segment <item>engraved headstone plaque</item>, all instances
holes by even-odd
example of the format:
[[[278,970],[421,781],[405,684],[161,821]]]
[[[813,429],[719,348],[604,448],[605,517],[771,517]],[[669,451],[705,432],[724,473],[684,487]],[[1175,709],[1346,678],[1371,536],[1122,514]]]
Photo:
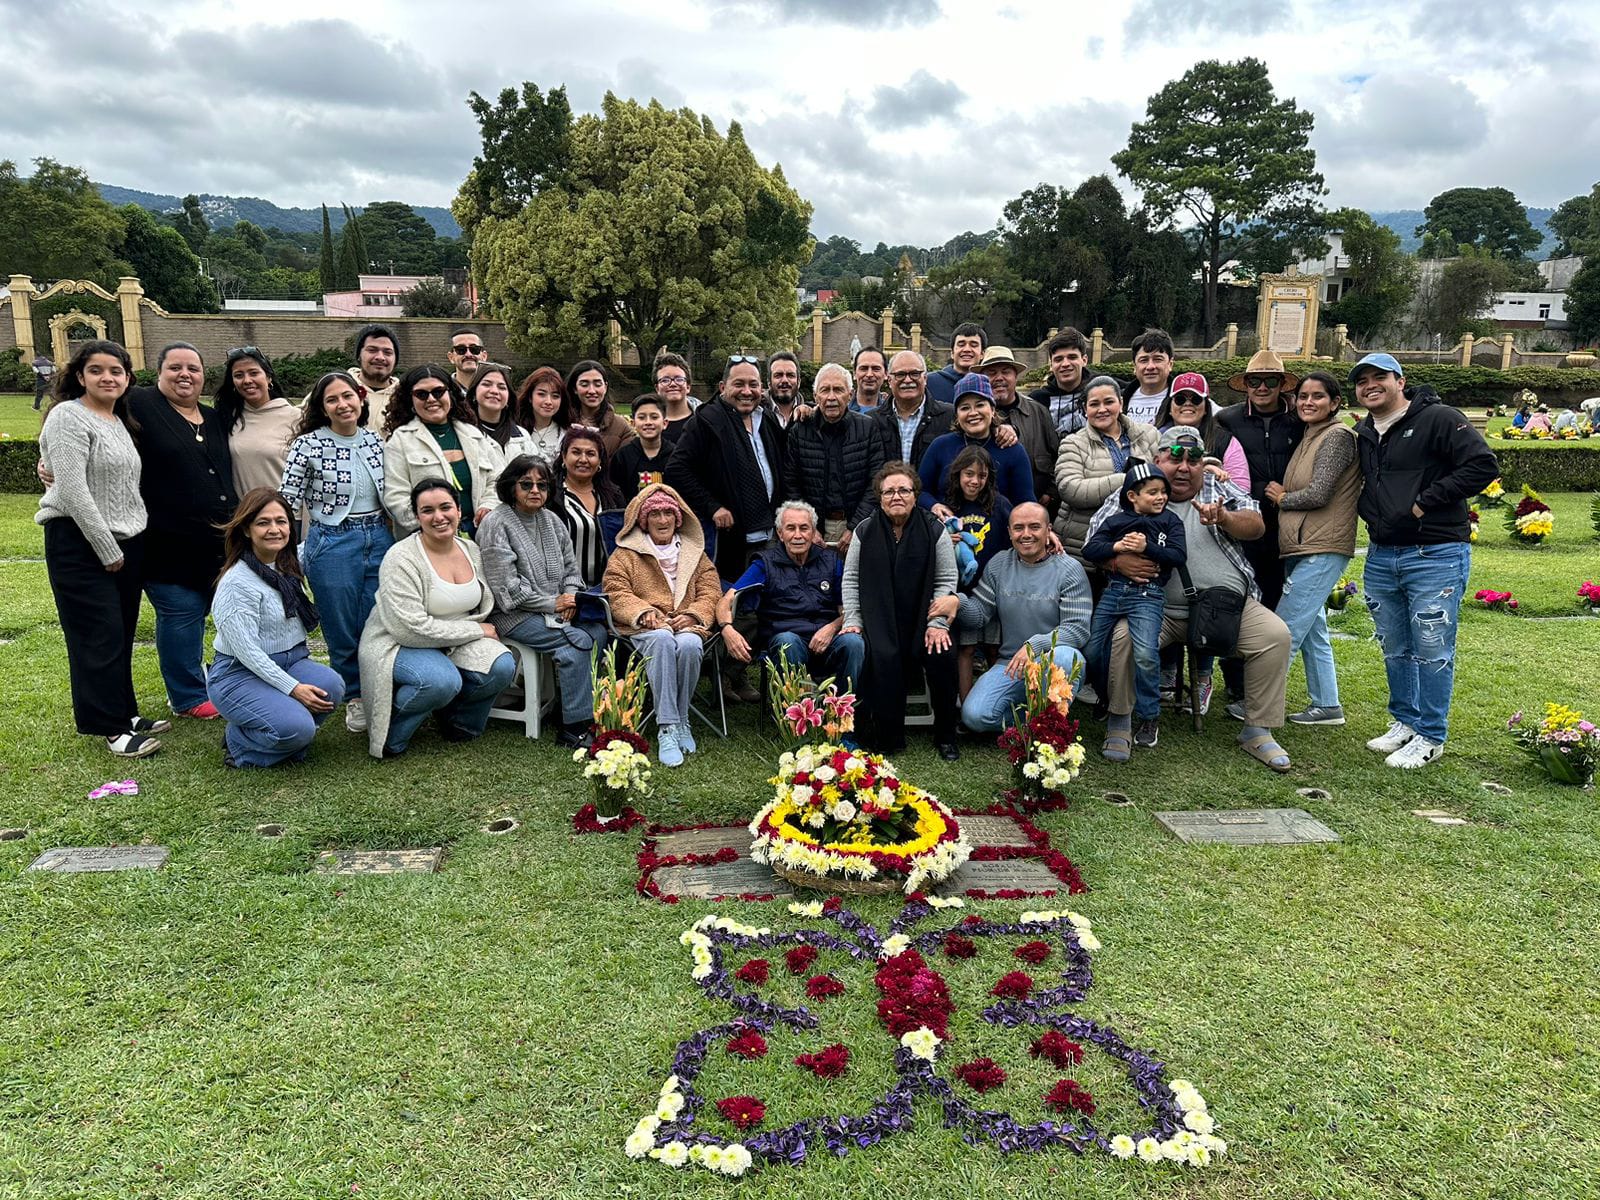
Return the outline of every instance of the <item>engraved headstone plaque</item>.
[[[1340,841],[1339,835],[1301,809],[1264,809],[1260,810],[1165,812],[1154,814],[1155,820],[1180,840],[1189,843],[1211,843],[1235,845],[1290,845]]]
[[[941,896],[960,896],[970,889],[992,892],[1013,889],[1035,894],[1047,891],[1065,893],[1068,886],[1036,858],[992,861],[968,861],[930,891]]]
[[[706,898],[747,894],[789,896],[794,894],[793,887],[769,868],[748,858],[741,858],[733,862],[663,868],[656,873],[655,879],[664,893],[685,898]]]
[[[145,869],[152,870],[162,868],[169,856],[169,849],[163,846],[119,846],[115,847],[60,847],[46,850],[27,869],[65,873],[108,872]]]
[[[354,875],[361,874],[436,873],[442,860],[443,847],[411,849],[327,851],[320,855],[314,867],[315,872],[325,874]]]

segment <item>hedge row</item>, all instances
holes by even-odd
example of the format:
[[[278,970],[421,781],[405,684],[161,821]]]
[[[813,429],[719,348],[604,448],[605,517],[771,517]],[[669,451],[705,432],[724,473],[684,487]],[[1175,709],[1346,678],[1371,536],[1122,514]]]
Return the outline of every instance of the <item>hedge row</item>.
[[[1451,404],[1481,406],[1510,403],[1515,394],[1525,388],[1535,391],[1542,402],[1558,407],[1576,407],[1580,400],[1600,394],[1600,371],[1582,368],[1514,367],[1506,371],[1480,366],[1463,367],[1455,364],[1404,363],[1407,384],[1431,386]],[[1213,397],[1221,404],[1240,394],[1229,391],[1226,381],[1245,370],[1248,358],[1238,357],[1230,359],[1180,361],[1174,364],[1174,373],[1192,371],[1205,375]],[[1286,363],[1287,369],[1301,376],[1312,370],[1325,370],[1343,382],[1353,364],[1294,360]],[[1134,378],[1131,362],[1102,363],[1088,370],[1126,381]],[[1023,377],[1026,383],[1037,386],[1048,372],[1037,368]]]
[[[0,440],[0,493],[41,494],[44,489],[37,476],[36,465],[39,459],[39,446],[36,440]]]
[[[1524,483],[1539,491],[1590,492],[1600,490],[1600,448],[1588,446],[1564,446],[1558,454],[1521,446],[1507,447],[1498,442],[1492,443],[1501,469],[1502,482],[1508,492],[1518,491]]]

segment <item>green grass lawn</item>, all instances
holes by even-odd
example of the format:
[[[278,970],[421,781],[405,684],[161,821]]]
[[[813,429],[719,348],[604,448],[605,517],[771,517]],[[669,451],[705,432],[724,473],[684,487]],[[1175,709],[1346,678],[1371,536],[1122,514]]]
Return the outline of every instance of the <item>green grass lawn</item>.
[[[1336,649],[1349,727],[1283,731],[1296,770],[1278,778],[1244,757],[1220,712],[1199,736],[1168,720],[1158,749],[1116,768],[1092,753],[1069,810],[1038,819],[1079,866],[1092,891],[1074,900],[1104,943],[1082,1014],[1106,1021],[1204,1092],[1232,1152],[1207,1172],[1056,1154],[1011,1157],[965,1145],[919,1100],[915,1129],[876,1148],[732,1181],[626,1160],[620,1144],[660,1089],[678,1039],[726,1018],[693,987],[678,933],[707,911],[787,930],[802,926],[780,903],[670,906],[634,897],[636,835],[572,837],[568,817],[587,796],[568,757],[499,723],[475,746],[447,747],[426,731],[405,759],[379,764],[335,721],[300,769],[225,773],[215,724],[183,724],[153,760],[123,764],[71,730],[65,657],[44,575],[33,497],[0,496],[0,660],[9,683],[0,722],[0,826],[26,826],[26,840],[0,842],[0,1196],[41,1198],[131,1196],[592,1197],[1199,1197],[1520,1198],[1597,1196],[1600,1006],[1600,830],[1593,793],[1551,786],[1503,733],[1505,715],[1555,699],[1600,710],[1600,620],[1540,621],[1464,609],[1451,743],[1440,763],[1414,775],[1388,771],[1360,743],[1386,726],[1381,660],[1359,605],[1339,617]],[[712,1097],[749,1090],[768,1101],[770,1126],[872,1096],[887,1046],[860,970],[827,1011],[823,1034],[851,1044],[855,1075],[822,1092],[787,1061],[805,1045],[784,1034],[758,1069],[738,1067],[717,1051],[703,1081]],[[1471,586],[1512,587],[1530,612],[1576,614],[1575,585],[1600,570],[1584,497],[1558,495],[1553,545],[1515,550],[1488,514]],[[728,742],[706,736],[690,767],[664,773],[650,814],[667,822],[744,821],[764,799],[774,751],[745,707]],[[1249,849],[1182,846],[1150,819],[1161,808],[1302,806],[1343,835],[1331,846]],[[1004,1060],[1018,1081],[985,1099],[1027,1115],[1038,1084],[1021,1042],[975,1021],[987,975],[950,968],[959,1008],[945,1070],[979,1052]],[[973,742],[955,767],[918,745],[900,761],[905,774],[955,804],[986,803],[1005,775],[999,751]],[[166,870],[98,876],[27,875],[22,869],[48,846],[150,842],[172,847]],[[440,875],[342,878],[309,873],[324,848],[446,845]],[[136,653],[136,684],[150,714],[164,710],[153,647]],[[1102,1062],[1080,1075],[1115,1113],[1128,1110]],[[141,794],[86,801],[92,787],[122,776],[139,780]],[[1470,824],[1441,828],[1410,815],[1418,807],[1452,810]],[[884,924],[898,905],[875,899],[854,906]],[[976,911],[1009,915],[1040,902],[982,902]],[[522,825],[501,838],[479,830],[504,813]],[[288,830],[275,842],[252,831],[269,820]],[[1131,795],[1131,809],[1103,803],[1108,788]],[[1289,703],[1306,702],[1297,666]],[[711,1109],[702,1127],[728,1131]]]
[[[32,408],[33,397],[29,394],[0,394],[0,437],[11,439],[36,439],[40,430],[41,413]]]

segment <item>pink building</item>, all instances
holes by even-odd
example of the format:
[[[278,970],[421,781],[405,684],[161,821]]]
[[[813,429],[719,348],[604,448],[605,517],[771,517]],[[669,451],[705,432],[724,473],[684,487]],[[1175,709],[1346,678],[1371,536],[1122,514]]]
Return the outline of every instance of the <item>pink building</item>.
[[[356,291],[325,293],[323,297],[324,315],[382,319],[401,315],[401,296],[427,277],[418,275],[363,275],[359,276],[360,288]]]

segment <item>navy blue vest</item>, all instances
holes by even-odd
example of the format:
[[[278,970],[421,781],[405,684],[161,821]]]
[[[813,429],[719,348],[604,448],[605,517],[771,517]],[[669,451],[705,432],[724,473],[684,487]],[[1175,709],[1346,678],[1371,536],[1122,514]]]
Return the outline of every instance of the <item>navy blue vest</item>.
[[[813,546],[804,565],[796,564],[782,545],[773,545],[761,552],[767,579],[762,591],[758,611],[758,639],[764,643],[778,632],[793,632],[808,636],[839,616],[842,600],[837,581],[839,560],[837,552],[828,547]]]

